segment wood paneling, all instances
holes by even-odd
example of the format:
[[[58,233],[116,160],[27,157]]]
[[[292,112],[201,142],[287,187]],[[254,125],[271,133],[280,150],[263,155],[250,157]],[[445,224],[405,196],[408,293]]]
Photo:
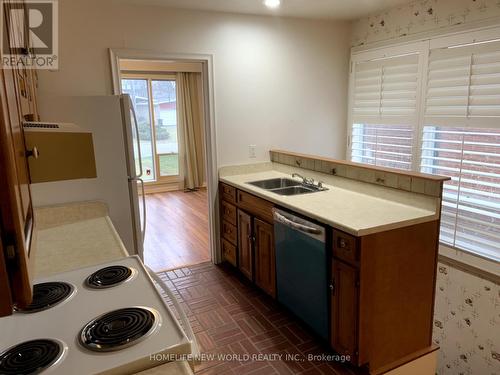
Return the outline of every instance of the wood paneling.
[[[267,223],[258,219],[254,219],[255,252],[255,282],[260,288],[273,297],[276,297],[276,272],[275,257],[274,234],[273,225]]]
[[[242,210],[238,209],[238,268],[248,279],[253,280],[253,248],[252,225],[252,217],[248,214]]]
[[[439,220],[366,236],[360,238],[360,323],[359,350],[361,363],[369,363],[370,369],[374,371],[378,368],[421,349],[431,345],[435,285],[439,228]]]
[[[331,345],[338,353],[350,356],[352,363],[357,364],[358,325],[358,273],[357,269],[339,260],[334,259],[332,263],[331,300],[331,311],[332,315],[331,334]]]
[[[147,228],[144,249],[145,263],[156,272],[177,267],[209,261],[211,259],[209,247],[208,204],[206,188],[193,192],[184,192],[180,191],[146,195],[147,213]]]
[[[272,208],[275,206],[270,202],[260,198],[248,193],[238,190],[237,193],[237,203],[239,207],[259,218],[270,223],[274,222],[273,221],[273,217]]]

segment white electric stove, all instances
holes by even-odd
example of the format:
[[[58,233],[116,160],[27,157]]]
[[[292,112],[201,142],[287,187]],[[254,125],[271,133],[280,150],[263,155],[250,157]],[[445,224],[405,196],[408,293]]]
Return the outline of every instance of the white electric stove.
[[[35,300],[27,310],[14,312],[11,316],[0,318],[0,374],[11,374],[128,374],[154,367],[170,360],[172,355],[188,355],[197,350],[194,336],[184,313],[179,310],[186,332],[182,328],[161,295],[139,258],[132,256],[108,263],[67,272],[34,281]],[[162,284],[164,291],[175,299],[171,292]],[[174,300],[174,306],[180,310],[178,303]],[[162,281],[156,278],[157,283]]]

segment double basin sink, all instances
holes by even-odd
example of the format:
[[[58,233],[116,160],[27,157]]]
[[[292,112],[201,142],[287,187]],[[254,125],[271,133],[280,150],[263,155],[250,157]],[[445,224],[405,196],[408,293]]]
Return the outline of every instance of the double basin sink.
[[[285,195],[287,196],[304,194],[322,191],[327,190],[326,188],[308,183],[306,183],[287,178],[274,178],[270,179],[248,182],[248,184],[267,190],[280,195]]]

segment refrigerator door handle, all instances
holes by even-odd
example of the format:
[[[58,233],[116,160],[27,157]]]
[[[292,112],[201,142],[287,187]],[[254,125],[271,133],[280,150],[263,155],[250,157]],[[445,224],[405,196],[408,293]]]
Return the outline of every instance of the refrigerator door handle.
[[[144,244],[145,237],[146,233],[146,206],[145,191],[145,187],[144,182],[142,178],[137,177],[136,179],[141,185],[142,202],[143,208],[143,221],[141,230],[142,236],[142,243]]]
[[[136,135],[137,143],[138,156],[139,166],[139,174],[136,175],[136,179],[142,177],[143,173],[142,161],[141,150],[139,134],[138,124],[135,109],[132,100],[129,95],[130,107],[134,123],[134,126]]]

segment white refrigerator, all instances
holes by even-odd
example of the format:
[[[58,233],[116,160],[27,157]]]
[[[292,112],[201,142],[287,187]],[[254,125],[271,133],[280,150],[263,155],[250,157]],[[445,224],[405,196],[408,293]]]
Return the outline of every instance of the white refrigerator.
[[[88,201],[100,201],[106,203],[109,209],[109,215],[129,254],[138,254],[143,260],[143,243],[146,227],[146,208],[142,175],[142,163],[140,159],[140,147],[138,129],[135,113],[129,96],[125,94],[108,96],[40,96],[38,100],[41,122],[66,122],[73,123],[92,132],[97,172],[97,178],[61,181],[33,184],[32,191],[34,206],[41,206]]]

